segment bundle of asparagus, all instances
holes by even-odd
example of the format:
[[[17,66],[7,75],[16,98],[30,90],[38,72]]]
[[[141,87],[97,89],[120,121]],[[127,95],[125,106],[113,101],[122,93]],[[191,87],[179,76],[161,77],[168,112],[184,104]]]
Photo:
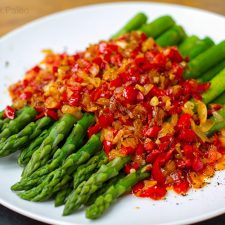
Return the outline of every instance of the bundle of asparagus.
[[[22,150],[17,162],[25,167],[23,171],[21,180],[12,186],[12,191],[24,191],[17,193],[21,198],[32,201],[45,201],[55,196],[55,206],[65,204],[63,215],[68,215],[79,209],[83,205],[90,205],[86,211],[87,218],[95,219],[101,216],[110,206],[119,197],[130,190],[133,185],[149,176],[150,173],[148,165],[143,167],[125,176],[121,171],[125,164],[130,161],[130,157],[117,157],[108,163],[108,158],[102,150],[102,144],[100,138],[100,133],[96,135],[92,135],[86,143],[87,129],[95,123],[95,116],[89,113],[84,113],[83,117],[78,121],[73,115],[66,114],[58,121],[53,123],[51,118],[46,116],[38,120],[33,121],[37,113],[32,107],[26,107],[22,110],[18,111],[15,119],[3,118],[4,112],[0,113],[0,157],[6,156],[14,152],[18,149]],[[215,45],[213,41],[208,37],[201,40],[195,35],[188,37],[182,27],[175,24],[175,21],[169,16],[163,16],[155,20],[149,24],[146,24],[147,18],[143,13],[139,13],[133,18],[117,33],[111,38],[115,38],[130,31],[137,30],[144,32],[147,36],[155,38],[157,43],[162,47],[166,46],[177,45],[183,57],[189,57],[188,69],[185,74],[185,79],[198,78],[199,82],[210,81],[211,85],[209,90],[202,95],[203,102],[207,104],[213,102],[225,103],[225,84],[224,80],[225,74],[225,41]],[[225,126],[225,107],[217,112],[224,120],[222,121],[217,117],[212,116],[210,119],[215,125],[205,134],[209,136],[218,131]]]

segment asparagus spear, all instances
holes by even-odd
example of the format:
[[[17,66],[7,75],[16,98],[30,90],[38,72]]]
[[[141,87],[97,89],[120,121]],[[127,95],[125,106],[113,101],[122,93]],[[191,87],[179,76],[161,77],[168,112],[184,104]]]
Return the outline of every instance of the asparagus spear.
[[[116,38],[128,32],[139,29],[142,25],[146,23],[147,19],[147,16],[143,13],[139,13],[137,14],[126,23],[119,31],[112,36],[112,38]]]
[[[136,172],[128,174],[128,175],[121,179],[114,185],[113,185],[102,195],[97,198],[94,204],[89,207],[86,211],[86,217],[90,219],[96,219],[100,217],[112,204],[114,202],[122,195],[130,190],[132,186],[141,180],[145,179],[146,178],[151,174],[144,169],[146,168],[142,168]]]
[[[108,158],[107,157],[103,151],[99,152],[101,153],[98,153],[91,158],[87,163],[83,164],[77,168],[76,172],[74,173],[74,177],[73,188],[76,189],[81,182],[87,180],[91,175],[93,173],[98,169],[100,168],[100,166],[108,162]]]
[[[57,193],[55,199],[55,207],[57,207],[63,205],[65,203],[66,199],[68,196],[72,191],[73,190],[72,185],[67,184],[64,188]]]
[[[91,195],[86,204],[88,206],[92,205],[98,197],[104,194],[110,187],[114,185],[126,175],[123,172],[118,175],[119,176],[114,177],[104,184],[104,186]]]
[[[35,171],[39,168],[47,163],[47,162],[52,156],[58,147],[58,144],[62,142],[68,134],[76,121],[75,117],[69,114],[65,114],[57,123],[57,124],[54,129],[52,129],[48,136],[43,142],[39,149],[38,150],[34,152],[31,159],[25,168],[23,173],[23,177],[27,177],[29,176]]]
[[[10,119],[8,118],[4,118],[6,119],[1,119],[0,122],[0,132],[2,132],[5,128],[6,130],[6,126],[7,128],[9,121],[10,123]]]
[[[211,69],[209,70],[204,74],[198,78],[198,81],[204,83],[202,82],[206,82],[210,80],[217,74],[222,70],[225,68],[225,60],[221,62]]]
[[[194,35],[187,37],[179,46],[179,50],[182,56],[184,57],[188,56],[192,49],[196,47],[196,45],[199,43],[200,39],[195,35]]]
[[[205,72],[212,67],[216,65],[221,61],[225,59],[225,40],[223,41],[217,45],[214,46],[201,54],[189,62],[189,70],[184,74],[184,78],[187,79],[192,78],[196,78],[200,76]]]
[[[1,145],[0,146],[0,157],[6,156],[14,152],[18,149],[25,146],[25,145],[38,136],[39,136],[42,131],[52,123],[52,119],[49,117],[44,117],[39,120],[35,122],[31,122],[17,134],[15,134],[11,136]]]
[[[205,39],[199,41],[195,47],[195,48],[192,49],[189,54],[189,59],[191,60],[193,59],[208,49],[214,45],[214,43],[212,39],[208,37],[203,38]]]
[[[4,115],[4,111],[3,109],[0,113],[0,119],[2,120]]]
[[[7,126],[0,134],[0,139],[5,139],[11,136],[12,135],[17,133],[22,129],[29,123],[31,122],[36,115],[36,112],[34,108],[30,107],[26,106],[28,107],[24,107],[23,111],[13,120],[10,120]]]
[[[170,46],[174,45],[178,45],[186,36],[184,29],[180,26],[176,25],[164,33],[159,37],[156,39],[156,43],[162,47]]]
[[[93,115],[88,113],[85,113],[81,119],[77,123],[74,127],[72,131],[61,149],[58,149],[55,153],[52,160],[47,164],[46,164],[38,169],[32,174],[28,177],[26,177],[19,182],[18,183],[18,184],[21,190],[23,184],[25,184],[30,180],[40,177],[51,172],[55,169],[61,166],[62,163],[65,158],[73,152],[78,149],[83,142],[83,140],[89,126],[90,126],[94,123],[95,119]]]
[[[120,173],[119,172],[130,159],[129,157],[117,157],[106,165],[102,165],[99,170],[90,177],[86,182],[80,184],[84,184],[83,185],[81,190],[78,186],[79,194],[77,193],[77,189],[72,192],[67,199],[63,213],[64,216],[70,214],[76,210],[80,208],[81,205],[86,203],[91,195],[95,192],[100,188],[102,187],[103,183],[104,183],[111,178],[116,176]]]
[[[96,135],[92,135],[91,137],[85,145],[80,148],[77,152],[70,155],[65,161],[63,165],[59,168],[53,171],[49,174],[44,176],[45,177],[43,181],[39,185],[28,191],[19,194],[20,197],[24,199],[35,201],[42,201],[50,198],[53,194],[57,192],[65,185],[64,178],[66,175],[68,176],[74,172],[77,168],[80,165],[84,163],[93,155],[102,148],[102,144],[100,140],[100,134]]]
[[[143,24],[140,28],[139,30],[143,32],[148,36],[151,37],[156,38],[169,29],[175,24],[175,22],[171,16],[165,15],[155,19],[155,20],[148,24]]]
[[[208,91],[202,94],[203,101],[207,104],[214,100],[217,97],[225,91],[225,69],[224,69],[214,77],[210,82],[210,87]]]
[[[219,117],[213,116],[211,116],[210,119],[211,120],[215,123],[213,127],[207,132],[207,136],[210,136],[216,132],[220,131],[221,129],[225,127],[225,106],[222,107],[224,108],[221,108],[218,112],[217,110],[217,114],[219,114],[223,119],[222,121]]]
[[[17,161],[19,162],[17,163],[21,166],[27,165],[27,164],[31,158],[33,153],[38,149],[44,140],[49,134],[49,129],[48,131],[47,129],[43,131],[31,144],[23,149],[20,154]]]
[[[222,104],[222,105],[225,104],[225,91],[215,99],[214,98],[213,103]]]

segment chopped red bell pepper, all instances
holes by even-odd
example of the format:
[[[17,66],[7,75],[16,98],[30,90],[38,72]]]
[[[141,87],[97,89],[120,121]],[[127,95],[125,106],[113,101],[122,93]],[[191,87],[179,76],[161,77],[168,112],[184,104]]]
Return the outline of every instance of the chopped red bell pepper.
[[[89,128],[87,134],[88,132],[88,136],[89,138],[94,134],[95,134],[99,132],[101,128],[99,125],[100,124],[96,124],[90,127]]]
[[[3,117],[6,118],[11,119],[11,120],[15,118],[15,109],[10,106],[7,106],[4,111],[4,113]]]
[[[143,189],[140,194],[140,197],[148,197],[154,200],[159,200],[165,197],[165,196],[167,192],[166,188],[163,186],[155,185],[155,186],[147,188],[148,189]]]

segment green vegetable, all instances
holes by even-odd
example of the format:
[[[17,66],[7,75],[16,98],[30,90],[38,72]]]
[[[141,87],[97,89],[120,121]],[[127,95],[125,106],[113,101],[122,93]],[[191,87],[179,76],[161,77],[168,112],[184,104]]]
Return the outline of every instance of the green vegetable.
[[[48,163],[41,167],[35,171],[28,177],[22,178],[22,180],[13,185],[12,189],[15,190],[19,189],[23,191],[23,186],[26,187],[28,183],[32,181],[33,179],[37,181],[38,182],[37,178],[42,176],[46,174],[48,174],[57,168],[60,167],[63,161],[66,157],[77,149],[83,142],[83,140],[89,126],[93,124],[95,120],[93,115],[91,114],[85,113],[82,118],[82,119],[77,122],[73,129],[62,148],[57,150],[54,155],[52,160]],[[36,185],[35,182],[34,185]]]
[[[82,189],[80,189],[80,186],[70,194],[66,202],[65,207],[63,213],[64,216],[70,214],[76,210],[79,209],[82,204],[86,204],[86,203],[91,195],[99,189],[100,189],[105,182],[113,177],[118,176],[119,172],[130,159],[129,157],[117,157],[106,165],[102,165],[99,170],[95,173],[85,182],[80,184],[81,186],[82,184]]]
[[[195,35],[194,35],[187,37],[179,46],[179,50],[182,56],[184,57],[188,56],[190,52],[191,52],[193,48],[195,48],[198,43],[201,40]]]
[[[126,23],[125,26],[122,27],[117,33],[112,36],[112,38],[116,38],[128,32],[132,32],[131,31],[139,29],[142,25],[146,23],[147,19],[147,16],[143,13],[139,13],[137,14]]]
[[[162,47],[177,45],[183,41],[186,36],[184,29],[180,26],[176,25],[174,26],[164,33],[159,37],[156,39],[156,43]]]
[[[120,174],[118,176],[114,177],[105,183],[104,186],[91,195],[86,204],[88,206],[92,205],[98,197],[104,194],[110,187],[114,185],[120,180],[124,177],[125,177],[125,174],[120,172]]]
[[[53,155],[58,148],[58,146],[67,136],[76,121],[75,117],[69,114],[65,114],[57,123],[55,127],[51,131],[48,136],[43,142],[39,149],[34,152],[31,159],[25,168],[23,173],[23,177],[27,177],[29,176],[35,171],[39,168],[47,163],[48,161]]]
[[[145,171],[145,169],[141,169],[136,172],[128,174],[128,175],[121,179],[114,185],[113,185],[102,195],[97,198],[94,204],[89,207],[86,211],[86,217],[90,219],[96,219],[100,217],[112,204],[114,202],[122,195],[127,192],[130,191],[131,187],[138,182],[146,178],[150,175],[150,173]]]
[[[220,131],[221,129],[225,127],[225,106],[222,107],[224,108],[221,108],[218,112],[217,110],[217,114],[220,115],[217,117],[215,116],[210,117],[210,121],[211,120],[215,123],[213,127],[207,132],[207,136],[211,136],[212,135],[216,132]],[[221,117],[220,119],[219,116]]]
[[[213,103],[222,104],[222,105],[225,104],[225,92],[222,93],[222,94],[217,97],[217,98],[213,100]]]
[[[66,199],[68,196],[72,191],[73,190],[72,185],[67,184],[67,185],[56,194],[55,201],[55,207],[57,207],[63,205],[65,203]]]
[[[36,115],[36,112],[34,108],[26,106],[23,110],[14,120],[10,120],[6,127],[0,134],[0,139],[5,139],[11,136],[12,135],[17,133],[22,129],[29,123],[33,120]]]
[[[214,44],[213,40],[211,38],[207,37],[206,37],[202,40],[200,40],[192,51],[190,51],[189,56],[190,60],[192,60],[199,55],[204,52],[208,49],[212,47]]]
[[[220,43],[210,48],[189,62],[189,66],[188,71],[184,74],[184,78],[187,79],[200,77],[202,75],[211,68],[216,65],[220,62],[225,59],[225,40]]]
[[[44,140],[49,134],[49,130],[45,129],[47,130],[45,130],[29,145],[22,150],[19,156],[17,161],[20,166],[24,166],[27,165],[27,164],[31,158],[33,153],[38,149]]]
[[[89,161],[84,164],[78,167],[74,174],[74,177],[73,188],[76,189],[80,183],[88,179],[92,174],[92,173],[96,172],[96,170],[100,168],[100,166],[108,162],[108,159],[104,152],[105,151],[100,151],[102,152],[98,153],[91,158],[90,157]]]
[[[19,194],[20,197],[27,200],[38,201],[43,201],[48,199],[52,197],[53,194],[57,192],[68,182],[72,179],[70,176],[77,168],[80,165],[84,163],[93,155],[102,148],[102,144],[100,140],[100,134],[96,135],[92,135],[92,136],[84,146],[80,148],[77,152],[70,155],[65,161],[63,165],[59,168],[53,171],[49,174],[44,176],[45,177],[43,181],[37,186],[28,191]]]
[[[210,82],[210,88],[206,91],[208,92],[203,93],[202,96],[204,103],[208,104],[209,103],[211,102],[217,97],[225,91],[225,69],[224,69],[214,77]]]
[[[52,120],[52,119],[48,117],[44,117],[39,120],[38,121],[29,123],[29,124],[18,133],[11,136],[0,146],[0,157],[3,157],[8,155],[14,152],[23,147],[32,140],[41,134],[42,131],[51,124]]]
[[[169,29],[175,24],[175,22],[171,16],[165,15],[166,16],[162,16],[156,19],[150,23],[148,24],[143,24],[140,28],[139,30],[143,32],[149,37],[151,37],[156,38]]]
[[[208,71],[198,78],[198,81],[202,83],[205,82],[209,81],[210,80],[217,74],[222,70],[225,68],[225,60],[221,62]]]

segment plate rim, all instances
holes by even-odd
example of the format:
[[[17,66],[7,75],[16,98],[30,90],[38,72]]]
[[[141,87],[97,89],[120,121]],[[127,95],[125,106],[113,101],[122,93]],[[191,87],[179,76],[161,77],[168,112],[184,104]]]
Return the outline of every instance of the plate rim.
[[[225,20],[225,15],[195,7],[172,3],[154,2],[134,1],[130,2],[124,1],[119,2],[113,2],[97,3],[80,6],[67,9],[59,11],[37,18],[26,23],[1,36],[0,39],[0,44],[12,37],[26,30],[31,28],[37,24],[50,20],[54,19],[54,17],[58,17],[68,13],[72,13],[73,11],[87,9],[102,7],[106,6],[108,7],[118,5],[137,5],[135,4],[143,5],[147,5],[164,6],[172,8],[174,7],[178,9],[183,9],[199,12]],[[41,222],[61,225],[81,225],[81,223],[74,223],[63,221],[58,221],[45,216],[43,216],[35,212],[31,212],[25,209],[20,208],[19,206],[15,206],[11,203],[9,203],[1,198],[0,199],[0,204],[9,209],[24,216]],[[225,213],[225,206],[217,210],[214,210],[199,216],[196,216],[188,219],[178,220],[174,222],[164,223],[159,224],[161,225],[176,225],[187,224],[204,221],[205,220],[221,215]]]

